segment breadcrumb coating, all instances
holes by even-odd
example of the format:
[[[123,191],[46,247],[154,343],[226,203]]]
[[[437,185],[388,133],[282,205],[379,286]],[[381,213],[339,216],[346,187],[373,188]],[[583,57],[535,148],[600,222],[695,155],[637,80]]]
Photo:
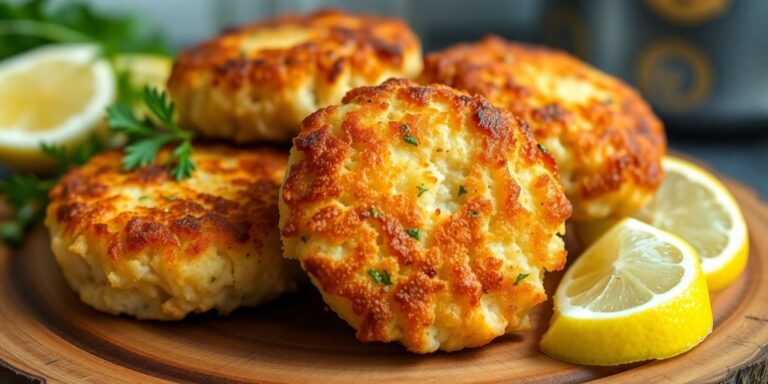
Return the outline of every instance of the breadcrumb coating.
[[[233,140],[238,142],[261,141],[287,142],[298,132],[302,119],[319,108],[339,102],[347,91],[358,86],[378,84],[390,77],[415,78],[423,65],[419,40],[402,20],[376,16],[347,14],[337,11],[324,10],[307,15],[290,14],[227,31],[215,38],[182,52],[174,64],[168,87],[177,104],[181,123],[208,136]]]
[[[666,141],[662,124],[639,94],[628,85],[591,67],[587,64],[562,52],[538,46],[507,42],[500,38],[489,36],[474,44],[459,44],[427,56],[420,81],[424,83],[440,83],[486,97],[493,104],[507,109],[530,124],[534,136],[557,160],[562,181],[574,208],[574,220],[590,220],[630,214],[646,204],[658,188],[663,178],[661,160],[666,150]]]
[[[191,178],[177,183],[166,167],[155,165],[126,172],[122,170],[122,151],[114,150],[96,155],[84,166],[65,175],[52,190],[46,221],[51,233],[53,252],[68,282],[85,303],[105,312],[131,315],[141,319],[177,320],[193,312],[204,312],[213,309],[225,315],[239,306],[255,306],[286,292],[295,290],[302,274],[298,266],[282,258],[278,224],[278,192],[285,170],[287,155],[264,149],[244,150],[218,146],[196,146],[191,157],[198,167]],[[169,150],[162,150],[158,164],[162,164],[169,155]]]
[[[546,299],[542,282],[544,271],[561,270],[567,256],[560,236],[572,209],[558,180],[554,158],[540,150],[523,122],[479,96],[471,96],[444,86],[421,86],[405,80],[389,80],[380,86],[356,88],[346,95],[342,104],[321,109],[304,120],[301,134],[295,140],[280,197],[280,225],[286,257],[299,260],[330,308],[357,330],[357,338],[363,341],[399,341],[413,352],[420,353],[480,346],[508,332],[528,329],[527,310]]]

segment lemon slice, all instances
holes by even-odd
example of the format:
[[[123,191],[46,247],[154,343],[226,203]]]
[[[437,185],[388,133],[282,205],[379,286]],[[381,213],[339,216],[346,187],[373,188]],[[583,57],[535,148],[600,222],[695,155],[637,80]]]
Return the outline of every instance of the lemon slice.
[[[713,317],[705,278],[695,251],[691,246],[676,236],[631,218],[622,221],[611,229],[588,249],[570,266],[557,289],[554,300],[555,311],[549,328],[541,340],[541,350],[554,358],[580,364],[599,365],[615,365],[647,360],[667,358],[683,353],[701,342],[712,331]]]
[[[152,54],[127,53],[118,55],[115,59],[114,63],[115,69],[119,72],[126,72],[130,74],[130,84],[135,88],[139,90],[146,85],[162,90],[165,89],[166,82],[170,74],[172,63],[170,57]]]
[[[702,265],[710,290],[717,291],[732,283],[741,274],[747,263],[749,243],[747,227],[740,209],[734,198],[723,184],[707,171],[691,163],[678,158],[667,156],[663,161],[665,176],[664,182],[651,202],[633,216],[660,229],[676,234],[693,246],[701,258]],[[578,224],[576,230],[580,239],[588,243],[609,227],[616,221],[605,220],[593,223]]]
[[[99,50],[96,46],[87,44],[64,44],[46,46],[15,56],[0,63],[0,162],[21,170],[39,170],[52,165],[52,161],[39,151],[40,143],[67,145],[83,139],[96,127],[102,118],[104,111],[113,100],[115,93],[115,79],[110,64],[99,56]]]

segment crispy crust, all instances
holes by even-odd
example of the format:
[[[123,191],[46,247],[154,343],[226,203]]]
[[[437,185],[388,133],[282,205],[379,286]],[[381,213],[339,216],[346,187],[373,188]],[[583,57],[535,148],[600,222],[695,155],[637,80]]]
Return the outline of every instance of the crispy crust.
[[[291,153],[288,173],[280,195],[281,227],[286,258],[298,258],[329,306],[356,329],[358,339],[365,341],[400,341],[412,352],[425,353],[439,349],[452,350],[482,345],[503,333],[527,328],[526,312],[547,298],[541,283],[544,270],[562,269],[566,253],[557,234],[572,211],[559,182],[553,158],[539,150],[524,123],[478,96],[472,97],[444,86],[423,87],[404,80],[390,80],[379,86],[356,88],[344,96],[343,105],[324,108],[306,118]],[[377,284],[371,272],[391,275],[392,286]],[[531,275],[518,284],[514,284],[519,273]]]
[[[128,172],[122,171],[122,151],[114,150],[96,155],[88,164],[65,175],[51,191],[46,223],[51,230],[56,255],[71,285],[80,292],[85,301],[103,311],[130,314],[141,318],[178,319],[190,312],[202,312],[214,308],[225,314],[240,305],[254,305],[296,288],[299,279],[296,269],[282,260],[279,240],[277,200],[287,158],[284,154],[264,149],[246,151],[220,146],[196,146],[192,156],[197,166],[192,178],[177,184],[164,166],[151,166]],[[140,307],[125,307],[121,300],[138,293],[146,303]],[[80,274],[78,258],[90,265],[90,275]],[[132,275],[138,262],[151,271],[137,276]],[[218,272],[210,266],[226,262],[230,267]],[[195,275],[193,266],[201,264],[202,276]],[[164,149],[158,157],[161,163],[170,153]],[[235,279],[230,287],[223,277],[228,275]],[[157,301],[148,291],[159,292]],[[115,302],[104,301],[107,295]],[[195,294],[199,299],[190,299]]]
[[[182,124],[198,130],[209,136],[227,138],[242,142],[257,140],[286,141],[297,133],[303,118],[318,108],[339,102],[348,90],[356,86],[377,84],[389,77],[413,78],[421,71],[422,61],[419,40],[402,20],[374,16],[345,14],[337,11],[324,10],[307,15],[287,14],[274,19],[230,30],[211,40],[182,52],[174,65],[168,87],[177,103]]]
[[[608,216],[622,216],[637,210],[645,204],[661,183],[664,174],[660,162],[666,150],[666,141],[662,124],[639,94],[621,81],[596,70],[563,52],[536,46],[507,42],[495,36],[489,36],[474,44],[460,44],[427,56],[420,81],[427,83],[441,83],[487,97],[494,104],[506,108],[529,123],[536,138],[550,149],[558,162],[563,183],[574,206],[574,219],[596,219]]]

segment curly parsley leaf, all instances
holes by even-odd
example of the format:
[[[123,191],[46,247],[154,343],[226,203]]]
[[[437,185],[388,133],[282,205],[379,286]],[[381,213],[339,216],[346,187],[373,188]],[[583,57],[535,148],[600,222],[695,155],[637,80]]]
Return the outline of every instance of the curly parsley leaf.
[[[163,126],[157,128],[150,120],[140,121],[131,108],[125,105],[117,105],[107,109],[107,122],[113,132],[122,133],[128,137],[128,144],[125,149],[126,155],[122,158],[124,170],[131,170],[154,163],[160,150],[171,143],[178,143],[176,147],[171,153],[169,162],[174,164],[171,170],[172,176],[178,181],[189,178],[196,167],[191,155],[193,149],[191,142],[193,136],[191,132],[181,129],[174,120],[174,104],[170,101],[165,93],[150,87],[144,87],[143,101],[147,108]]]

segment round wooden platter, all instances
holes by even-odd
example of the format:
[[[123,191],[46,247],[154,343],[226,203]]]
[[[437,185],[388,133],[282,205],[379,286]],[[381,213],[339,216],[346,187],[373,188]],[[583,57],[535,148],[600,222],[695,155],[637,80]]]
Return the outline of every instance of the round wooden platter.
[[[552,305],[541,305],[532,315],[538,327],[531,333],[502,337],[481,348],[456,352],[414,356],[396,344],[362,343],[355,340],[352,330],[327,309],[311,286],[260,308],[239,311],[228,317],[212,315],[194,316],[178,323],[145,322],[102,314],[82,304],[66,285],[50,253],[47,235],[42,228],[32,234],[25,246],[17,251],[0,250],[0,382],[83,382],[106,383],[197,382],[215,383],[244,382],[299,383],[390,382],[447,383],[481,382],[570,383],[591,380],[624,382],[765,382],[768,348],[768,207],[749,189],[737,183],[727,182],[744,210],[751,234],[751,253],[747,270],[736,283],[714,296],[715,330],[703,343],[689,352],[671,359],[609,368],[572,365],[549,358],[538,350],[538,342],[548,323]],[[552,273],[547,282],[550,293],[560,276]]]

